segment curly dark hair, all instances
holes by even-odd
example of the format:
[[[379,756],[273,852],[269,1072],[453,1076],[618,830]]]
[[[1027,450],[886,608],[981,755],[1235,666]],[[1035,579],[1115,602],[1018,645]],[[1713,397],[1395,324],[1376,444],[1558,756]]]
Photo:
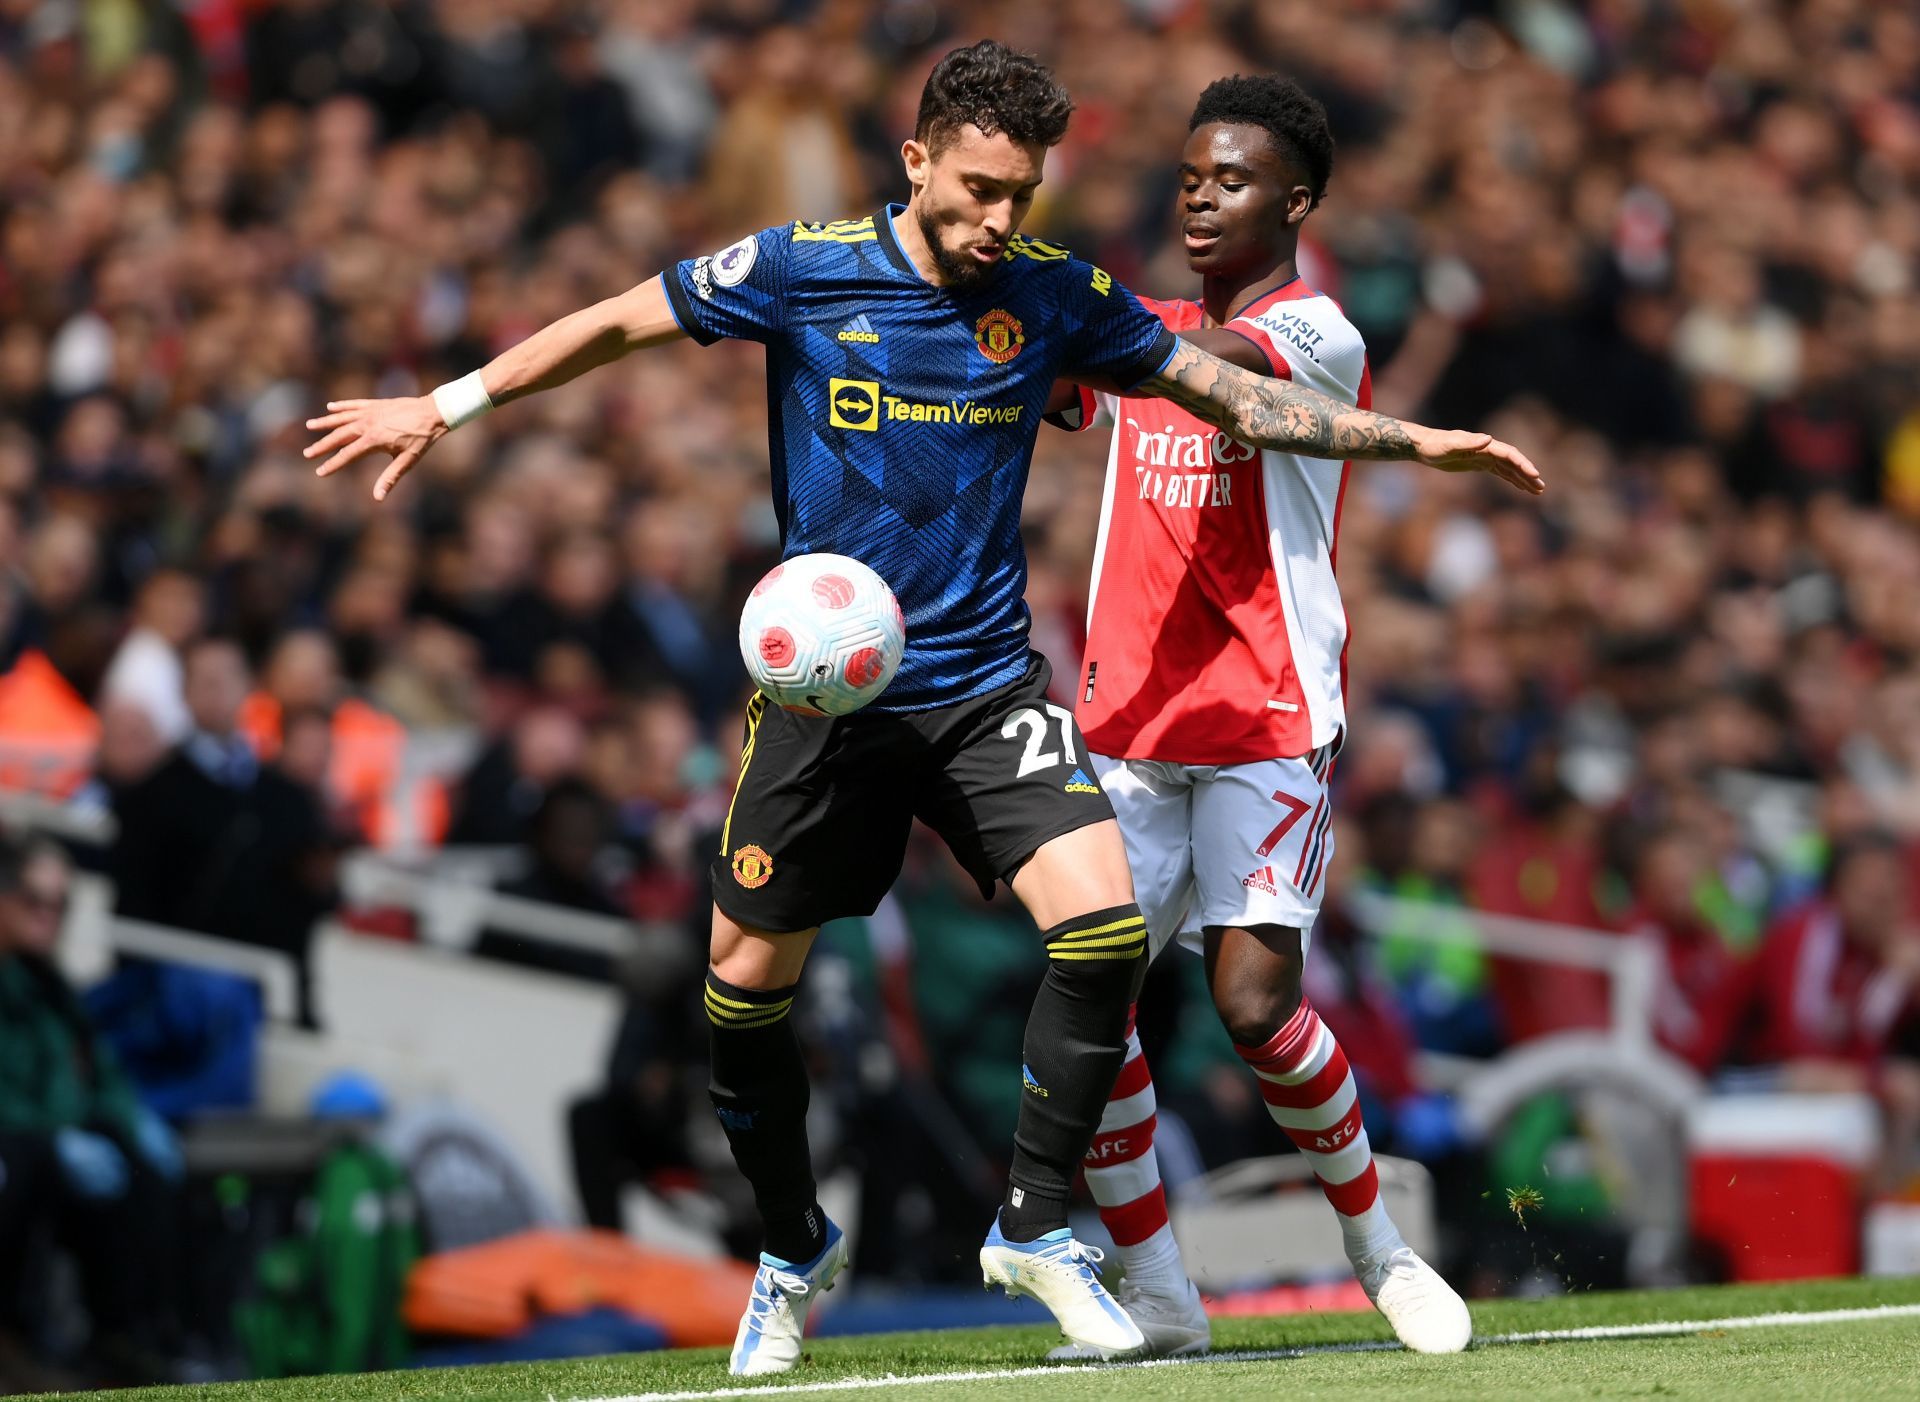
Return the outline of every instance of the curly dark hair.
[[[972,124],[988,135],[1003,133],[1016,142],[1055,146],[1064,136],[1074,107],[1070,97],[1048,68],[1034,58],[992,40],[949,51],[937,64],[923,89],[914,136],[936,156],[965,125]]]
[[[1190,118],[1189,131],[1211,123],[1245,124],[1266,129],[1283,156],[1294,162],[1304,173],[1316,207],[1323,199],[1333,166],[1334,143],[1324,106],[1292,80],[1272,75],[1234,76],[1214,80],[1202,93]]]

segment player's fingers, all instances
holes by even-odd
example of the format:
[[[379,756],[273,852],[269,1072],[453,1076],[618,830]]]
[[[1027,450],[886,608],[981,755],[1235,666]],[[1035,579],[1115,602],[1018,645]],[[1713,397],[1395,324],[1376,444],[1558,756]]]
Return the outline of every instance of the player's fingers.
[[[326,406],[328,412],[357,409],[379,402],[371,399],[350,399],[338,401],[329,401]]]
[[[377,482],[374,491],[375,501],[383,501],[400,479],[419,457],[418,450],[409,450],[395,458]]]
[[[1515,446],[1499,440],[1492,440],[1485,451],[1500,463],[1500,474],[1522,489],[1537,493],[1545,489],[1544,479],[1529,458]]]
[[[344,410],[308,419],[305,425],[309,430],[320,431],[326,430],[357,421],[362,417],[359,410]]]
[[[1498,474],[1511,485],[1531,495],[1538,495],[1545,491],[1545,482],[1537,473],[1529,474],[1522,471],[1518,467],[1506,466]]]
[[[1491,466],[1491,473],[1515,488],[1534,495],[1544,490],[1544,482],[1536,471],[1530,471],[1515,463],[1501,460]]]
[[[358,435],[358,428],[352,425],[347,425],[336,428],[330,433],[303,449],[303,456],[309,459],[319,458],[332,452],[341,446],[353,440]]]
[[[373,449],[375,445],[365,438],[358,438],[341,449],[331,458],[316,469],[316,475],[322,477],[331,475],[343,469]]]

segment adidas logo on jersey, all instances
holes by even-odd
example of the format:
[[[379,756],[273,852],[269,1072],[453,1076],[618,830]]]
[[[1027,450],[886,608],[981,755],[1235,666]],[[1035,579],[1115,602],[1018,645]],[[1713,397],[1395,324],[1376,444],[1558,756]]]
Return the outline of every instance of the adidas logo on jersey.
[[[1071,776],[1064,785],[1064,791],[1070,793],[1083,793],[1096,794],[1101,792],[1082,768],[1076,768]]]
[[[1271,866],[1266,866],[1249,874],[1242,882],[1243,887],[1263,892],[1270,895],[1279,895]]]
[[[874,331],[867,315],[863,313],[856,317],[840,330],[836,339],[843,343],[878,344],[880,340],[878,333]]]

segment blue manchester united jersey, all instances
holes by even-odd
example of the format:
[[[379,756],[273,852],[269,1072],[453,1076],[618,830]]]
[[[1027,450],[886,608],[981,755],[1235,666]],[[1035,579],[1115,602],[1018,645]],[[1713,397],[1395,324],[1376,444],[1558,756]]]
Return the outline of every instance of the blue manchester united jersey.
[[[786,556],[827,551],[860,559],[887,580],[906,614],[907,640],[902,666],[874,709],[916,710],[950,704],[1019,679],[1027,657],[1026,561],[1020,531],[1021,506],[1036,433],[1054,380],[1080,374],[1131,387],[1166,364],[1175,344],[1162,322],[1108,275],[1053,245],[1015,236],[991,280],[966,292],[933,286],[919,275],[895,238],[894,206],[858,220],[772,227],[708,256],[680,262],[663,279],[681,329],[703,345],[728,336],[766,344],[773,491]]]

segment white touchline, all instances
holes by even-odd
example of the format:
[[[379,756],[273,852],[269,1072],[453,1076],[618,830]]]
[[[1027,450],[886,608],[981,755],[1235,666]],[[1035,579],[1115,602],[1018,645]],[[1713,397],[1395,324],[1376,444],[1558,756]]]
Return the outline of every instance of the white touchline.
[[[1286,1360],[1325,1354],[1400,1350],[1400,1344],[1387,1341],[1359,1341],[1281,1349],[1224,1351],[1194,1357],[1095,1364],[1073,1364],[840,1379],[826,1382],[781,1384],[688,1391],[643,1393],[611,1398],[580,1398],[574,1402],[701,1402],[710,1399],[871,1390],[926,1384],[993,1381],[1001,1379],[1060,1375],[1064,1373],[1203,1366],[1208,1364]],[[1613,1325],[1475,1336],[1474,1346],[1675,1336],[1705,1331],[1852,1322],[1920,1316],[1920,1303],[1817,1311],[1792,1311],[1737,1317]]]

